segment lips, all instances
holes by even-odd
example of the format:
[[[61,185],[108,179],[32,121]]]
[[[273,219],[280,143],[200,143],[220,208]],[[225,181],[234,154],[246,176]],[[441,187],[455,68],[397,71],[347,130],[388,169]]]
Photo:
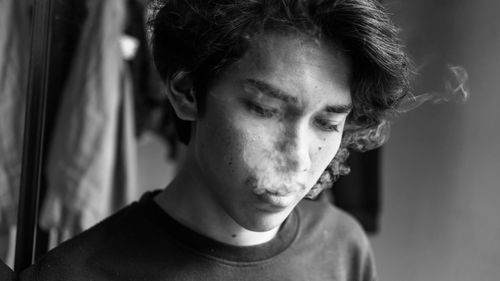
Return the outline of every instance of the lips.
[[[280,193],[276,193],[268,191],[267,191],[257,195],[260,200],[274,207],[281,208],[285,208],[293,204],[295,200],[295,197],[293,193],[285,193],[287,194]]]
[[[293,193],[297,193],[297,191],[301,190],[302,185],[301,184],[299,188],[295,188],[288,186],[282,185],[284,186],[276,187],[257,187],[253,189],[253,192],[258,195],[269,193],[273,195],[282,196],[286,196]]]

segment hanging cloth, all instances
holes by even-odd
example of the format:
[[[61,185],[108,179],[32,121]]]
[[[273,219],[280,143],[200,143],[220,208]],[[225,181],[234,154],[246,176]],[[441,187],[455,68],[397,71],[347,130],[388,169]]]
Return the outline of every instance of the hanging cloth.
[[[132,201],[135,187],[135,156],[126,153],[135,153],[135,147],[130,143],[133,139],[133,125],[129,124],[134,115],[124,118],[125,114],[133,114],[127,93],[132,88],[126,62],[122,58],[120,41],[127,14],[125,0],[88,0],[87,4],[88,12],[77,49],[74,62],[66,84],[50,145],[46,172],[48,186],[46,195],[43,202],[40,221],[42,228],[59,234],[59,242],[68,238],[93,225],[120,207]],[[127,175],[125,180],[116,179],[116,175]],[[130,139],[123,139],[124,134],[129,135]],[[122,168],[127,170],[120,172],[115,171]],[[118,157],[117,153],[127,154]]]
[[[8,0],[0,0],[0,230],[4,232],[16,225],[18,196],[19,192],[22,157],[24,121],[25,117],[26,91],[28,69],[29,47],[29,10],[28,1]]]

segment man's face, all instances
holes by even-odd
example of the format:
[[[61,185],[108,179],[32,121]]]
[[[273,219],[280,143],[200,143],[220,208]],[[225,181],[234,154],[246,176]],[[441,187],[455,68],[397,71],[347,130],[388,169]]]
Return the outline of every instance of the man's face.
[[[243,58],[227,67],[207,93],[203,114],[197,117],[195,129],[190,141],[202,181],[210,191],[208,198],[217,210],[228,215],[241,226],[251,231],[265,231],[278,227],[316,182],[335,155],[340,145],[343,127],[351,104],[351,98],[348,80],[350,68],[346,57],[332,44],[314,41],[291,35],[287,36],[273,33],[262,35],[252,41],[250,49]]]

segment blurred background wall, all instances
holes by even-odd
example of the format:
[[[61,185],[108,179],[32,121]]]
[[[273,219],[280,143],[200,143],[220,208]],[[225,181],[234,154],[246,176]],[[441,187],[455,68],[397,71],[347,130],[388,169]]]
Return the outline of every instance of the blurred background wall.
[[[463,281],[500,280],[500,113],[500,0],[400,0],[385,2],[393,13],[397,22],[403,27],[403,33],[417,63],[426,63],[417,82],[416,93],[442,89],[444,70],[447,63],[462,65],[469,71],[471,98],[466,104],[451,103],[436,105],[427,104],[400,117],[394,124],[391,138],[384,149],[382,171],[383,204],[380,233],[372,239],[378,267],[380,280],[389,281]]]

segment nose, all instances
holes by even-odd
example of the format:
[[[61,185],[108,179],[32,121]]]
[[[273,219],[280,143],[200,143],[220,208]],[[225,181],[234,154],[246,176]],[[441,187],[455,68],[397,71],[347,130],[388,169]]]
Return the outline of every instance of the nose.
[[[311,136],[306,124],[296,124],[287,128],[286,129],[283,138],[279,145],[278,150],[283,154],[285,167],[287,171],[300,172],[306,171],[310,169],[311,165],[310,148],[310,138]]]

